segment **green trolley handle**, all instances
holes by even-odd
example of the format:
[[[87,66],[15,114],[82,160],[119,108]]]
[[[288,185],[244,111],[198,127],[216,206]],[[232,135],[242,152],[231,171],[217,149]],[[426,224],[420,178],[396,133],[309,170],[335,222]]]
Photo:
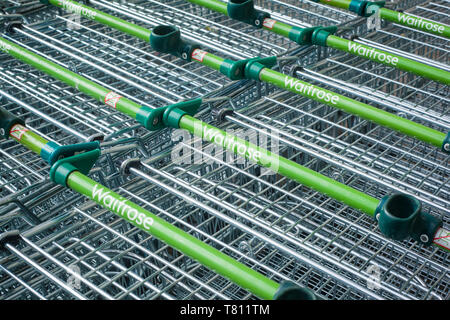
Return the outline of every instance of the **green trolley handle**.
[[[51,4],[96,21],[149,42],[154,50],[164,53],[169,53],[188,61],[194,61],[212,68],[224,74],[232,80],[244,79],[244,78],[271,83],[279,87],[358,116],[383,126],[387,127],[435,146],[446,152],[450,153],[450,133],[446,134],[382,110],[297,79],[283,74],[270,69],[277,61],[276,57],[257,58],[235,61],[217,56],[200,49],[198,45],[187,41],[181,38],[179,29],[172,26],[157,26],[151,31],[138,26],[134,24],[71,0],[46,0],[45,3]],[[123,112],[133,117],[139,113],[140,106],[129,112],[127,106]],[[338,46],[343,46],[338,37],[331,38],[327,36],[326,40],[334,43]],[[10,54],[21,60],[20,49],[14,48]],[[141,111],[145,114],[150,110],[147,106]],[[39,63],[35,63],[35,67],[43,70]],[[446,74],[444,78],[450,83],[450,77]],[[312,33],[317,37],[320,32],[316,30]],[[260,16],[256,12],[254,16]],[[367,55],[375,55],[371,52]]]
[[[152,235],[226,278],[257,296],[263,299],[290,299],[313,300],[317,298],[311,290],[301,287],[290,281],[285,281],[280,284],[228,256],[220,251],[208,245],[127,199],[86,176],[100,155],[100,149],[96,148],[82,153],[66,157],[57,161],[51,166],[50,175],[51,180],[75,191],[85,196],[129,222],[138,228]],[[51,142],[26,128],[22,120],[14,116],[0,106],[0,127],[6,134],[6,138],[10,137],[35,153],[42,155],[40,150]]]
[[[374,1],[374,2],[363,0],[311,0],[313,1],[351,11],[363,17],[368,17],[376,13],[379,11],[380,18],[409,27],[436,35],[450,38],[450,26],[438,22],[425,19],[424,18],[384,8],[385,1]]]

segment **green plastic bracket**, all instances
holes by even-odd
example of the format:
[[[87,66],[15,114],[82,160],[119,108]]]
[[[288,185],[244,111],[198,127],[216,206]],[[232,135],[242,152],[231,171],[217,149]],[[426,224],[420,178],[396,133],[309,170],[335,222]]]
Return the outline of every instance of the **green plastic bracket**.
[[[0,124],[1,136],[2,136],[6,139],[8,139],[10,134],[11,128],[16,124],[20,124],[24,126],[25,122],[21,119],[15,116],[9,112],[5,109],[0,107]]]
[[[52,181],[65,187],[67,187],[67,178],[72,172],[77,171],[87,175],[94,165],[100,155],[100,149],[95,149],[90,151],[89,151],[59,160],[55,163],[53,165],[50,170],[50,178]]]
[[[316,45],[326,46],[326,39],[330,34],[334,34],[337,30],[337,26],[322,27],[324,26],[315,26],[317,27],[301,28],[297,27],[293,27],[289,33],[289,38],[295,42],[300,45],[311,45],[318,44]]]
[[[413,196],[397,193],[383,197],[378,206],[375,213],[375,218],[378,222],[380,230],[384,235],[395,240],[404,240],[410,237],[419,242],[425,245],[429,245],[433,243],[433,238],[439,227],[442,227],[442,220],[428,213],[421,211],[421,202]]]
[[[181,102],[166,106],[151,110],[147,115],[145,122],[147,130],[153,131],[160,130],[167,127],[175,128],[179,128],[179,121],[182,116],[186,114],[193,116],[198,110],[202,103],[202,98],[197,98],[195,99]]]
[[[184,59],[182,60],[191,61],[192,52],[196,49],[201,47],[197,44],[181,39],[181,35],[180,31],[177,27],[173,26],[163,25],[158,25],[152,29],[151,35],[149,40],[152,48],[157,51],[163,53],[168,53]]]
[[[227,13],[230,18],[252,25],[261,29],[263,26],[264,19],[270,18],[270,14],[266,12],[255,9],[253,0],[229,0],[227,6]]]
[[[450,153],[450,132],[448,132],[442,144],[442,151],[447,152],[445,153]]]
[[[293,282],[289,281],[283,281],[280,285],[273,298],[275,300],[317,300],[317,298],[314,293],[314,292],[307,288],[299,286]]]

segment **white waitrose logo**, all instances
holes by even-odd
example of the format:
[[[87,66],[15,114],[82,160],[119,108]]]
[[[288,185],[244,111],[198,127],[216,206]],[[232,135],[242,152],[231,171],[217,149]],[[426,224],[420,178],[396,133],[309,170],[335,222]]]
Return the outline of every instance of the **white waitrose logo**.
[[[261,151],[256,150],[254,147],[247,145],[243,142],[237,139],[237,137],[230,135],[228,135],[215,128],[208,128],[205,124],[202,129],[202,136],[207,140],[215,143],[221,146],[226,149],[236,151],[236,153],[252,161],[257,162],[261,161]]]
[[[69,0],[62,0],[61,2],[62,6],[66,11],[80,15],[89,19],[94,19],[97,14],[98,13],[88,8],[86,8],[79,4],[73,2]]]
[[[315,86],[306,84],[297,79],[291,77],[285,76],[285,87],[291,90],[293,90],[303,95],[305,95],[325,101],[325,102],[329,102],[335,105],[339,102],[339,96],[336,95],[330,92],[327,92],[324,90]]]
[[[147,230],[151,230],[150,229],[154,222],[153,218],[148,217],[146,213],[140,212],[136,209],[126,204],[127,199],[120,197],[116,198],[116,196],[109,191],[105,191],[101,185],[96,184],[92,191],[92,199],[97,202],[103,206],[120,215],[124,217]]]
[[[12,46],[9,44],[2,42],[0,42],[0,51],[2,51],[6,53],[9,53],[10,49],[11,51]]]
[[[435,23],[424,21],[424,20],[420,18],[416,18],[405,14],[399,13],[398,14],[398,21],[413,27],[417,27],[431,31],[442,33],[444,32],[444,26]]]
[[[380,52],[373,48],[369,49],[358,44],[353,42],[348,42],[348,49],[350,52],[360,56],[366,57],[372,59],[374,59],[380,62],[382,62],[396,66],[398,62],[398,58],[393,56],[386,53]]]

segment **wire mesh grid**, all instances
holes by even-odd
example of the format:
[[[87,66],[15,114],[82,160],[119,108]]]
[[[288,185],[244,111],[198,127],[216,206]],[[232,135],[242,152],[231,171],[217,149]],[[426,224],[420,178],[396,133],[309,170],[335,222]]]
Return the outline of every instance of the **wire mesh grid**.
[[[91,2],[105,10],[109,9],[117,14],[122,14],[129,19],[134,17],[140,21],[153,25],[158,24],[172,24],[178,26],[186,37],[199,42],[206,47],[214,49],[223,54],[231,55],[235,59],[259,56],[282,55],[297,50],[298,46],[287,38],[248,25],[229,18],[222,14],[188,2],[179,0],[173,1],[138,1],[123,3],[119,1],[110,2],[101,0],[96,0]],[[315,11],[315,6],[304,8],[280,1],[256,1],[256,6],[260,5],[262,9],[270,13],[278,19],[299,25],[309,24],[322,25],[339,24],[350,19],[352,15],[340,13],[330,8],[323,8]]]
[[[199,155],[210,163],[180,164],[171,162],[171,131],[151,135],[129,119],[24,65],[2,56],[1,88],[25,104],[3,97],[2,106],[17,114],[24,114],[31,129],[63,144],[87,139],[98,134],[105,135],[104,153],[93,174],[96,179],[207,243],[277,281],[290,279],[307,286],[323,297],[333,299],[449,299],[448,255],[434,248],[423,248],[412,241],[394,242],[381,237],[372,219],[327,197],[279,176],[268,175],[257,166],[236,158],[234,163],[226,162],[218,149],[213,160],[208,153],[209,144],[187,139],[181,145],[194,159]],[[74,193],[52,185],[46,180],[48,169],[43,161],[10,141],[2,141],[1,148],[3,178],[0,227],[2,231],[17,229],[22,230],[20,243],[9,245],[9,254],[0,259],[0,295],[5,299],[84,299],[251,299],[255,297],[227,280]],[[232,97],[238,112],[218,126],[226,130],[253,129],[253,134],[270,129],[279,136],[281,155],[377,197],[396,189],[412,193],[423,201],[427,210],[442,217],[448,229],[449,157],[421,143],[300,97],[278,91],[255,102],[262,92],[274,92],[269,88],[248,83],[245,92]],[[156,106],[204,94],[226,96],[236,88],[222,77],[197,65],[151,52],[147,45],[92,22],[75,22],[56,12],[54,20],[26,27],[7,37],[106,86],[119,90],[139,103]],[[344,79],[355,84],[343,91],[400,111],[405,116],[441,130],[448,127],[448,88],[413,77],[405,84],[404,75],[350,56],[335,55],[307,69],[284,68],[310,79],[325,82],[334,89]],[[264,54],[282,54],[291,48],[288,43],[251,29],[251,49],[265,45]],[[203,26],[220,24],[234,28],[233,21],[189,5]],[[136,156],[146,160],[142,168],[132,173],[141,177],[128,179],[117,170],[122,160]],[[283,7],[288,18],[291,2],[274,1],[260,5],[280,12]],[[233,35],[232,40],[239,39],[236,54],[245,58],[249,37]],[[373,265],[381,271],[381,286],[368,289]],[[144,12],[155,9],[154,5],[138,2],[125,5],[130,9]],[[220,34],[219,52],[227,48],[229,34]],[[207,47],[212,30],[198,31]],[[177,22],[179,10],[170,11],[161,3],[162,12],[172,12],[171,21]],[[313,10],[326,10],[322,5],[311,6],[304,7]],[[446,63],[444,59],[427,52],[430,58]],[[331,14],[348,16],[341,11],[330,9]],[[177,9],[186,10],[185,3],[178,2]],[[62,48],[79,56],[62,53]],[[228,223],[227,215],[238,223]],[[51,116],[37,115],[36,110]],[[269,47],[265,41],[277,44]]]

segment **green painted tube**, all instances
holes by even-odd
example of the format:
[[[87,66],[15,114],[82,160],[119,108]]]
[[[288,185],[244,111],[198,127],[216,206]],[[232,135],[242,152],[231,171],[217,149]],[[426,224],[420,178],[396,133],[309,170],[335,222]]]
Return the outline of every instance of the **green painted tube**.
[[[378,124],[392,129],[435,146],[441,148],[446,136],[444,133],[438,131],[385,111],[343,96],[333,92],[310,84],[267,68],[263,68],[260,74],[260,80],[266,82],[271,83],[279,87],[322,103],[345,111]]]
[[[395,11],[384,8],[380,8],[380,16],[381,18],[392,22],[401,24],[409,27],[440,36],[443,36],[449,38],[450,36],[450,26],[418,17]]]
[[[146,108],[128,99],[117,94],[106,88],[101,86],[96,83],[85,78],[67,69],[40,56],[5,39],[0,36],[0,50],[32,66],[37,69],[42,71],[57,79],[78,90],[107,105],[136,119],[138,113],[142,112],[142,108]]]
[[[151,31],[147,29],[105,13],[88,6],[79,3],[75,1],[69,0],[48,0],[49,4],[62,8],[68,12],[77,14],[88,19],[93,20],[136,37],[140,39],[148,42],[150,37]]]
[[[326,42],[327,46],[361,57],[396,68],[443,83],[443,84],[450,85],[450,73],[444,70],[440,69],[421,63],[390,53],[361,44],[332,35],[328,35]]]
[[[219,129],[188,115],[184,115],[180,120],[179,124],[180,128],[184,129],[201,138],[216,144],[224,148],[253,162],[270,169],[284,176],[329,196],[369,215],[373,216],[380,201],[355,189],[338,182],[312,170],[255,145],[249,142],[227,133]]]
[[[75,191],[86,196],[105,208],[139,228],[145,231],[159,239],[205,266],[251,292],[262,299],[273,299],[280,286],[278,283],[268,278],[217,250],[139,206],[117,194],[77,171],[75,171],[68,176],[67,182],[69,187]]]

